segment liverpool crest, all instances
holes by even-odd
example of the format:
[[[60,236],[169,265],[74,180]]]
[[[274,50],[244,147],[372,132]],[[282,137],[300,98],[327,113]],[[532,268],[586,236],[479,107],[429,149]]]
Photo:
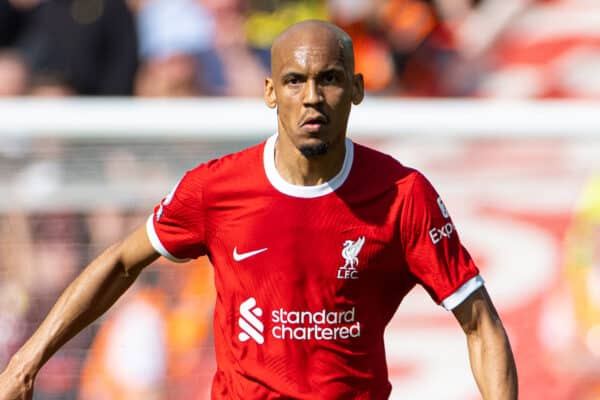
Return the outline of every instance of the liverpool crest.
[[[344,265],[338,268],[337,279],[358,279],[358,272],[356,268],[358,266],[359,262],[358,256],[365,242],[365,237],[361,235],[356,241],[349,240],[345,240],[343,246],[341,254],[345,262]]]

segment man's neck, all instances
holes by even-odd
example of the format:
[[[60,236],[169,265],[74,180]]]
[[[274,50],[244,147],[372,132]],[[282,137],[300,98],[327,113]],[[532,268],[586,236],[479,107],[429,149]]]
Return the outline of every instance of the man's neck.
[[[291,184],[302,186],[312,186],[322,184],[330,180],[340,172],[343,166],[346,151],[345,146],[345,139],[331,145],[326,154],[314,157],[306,157],[290,142],[285,138],[280,135],[275,144],[275,165],[278,172],[283,179]]]

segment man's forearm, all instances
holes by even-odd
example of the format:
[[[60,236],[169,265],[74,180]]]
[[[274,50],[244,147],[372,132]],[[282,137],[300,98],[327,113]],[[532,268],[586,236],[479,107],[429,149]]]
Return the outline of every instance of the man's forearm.
[[[516,367],[508,338],[499,319],[495,321],[487,321],[490,325],[481,327],[478,332],[467,335],[470,362],[474,377],[484,400],[494,400],[498,399],[507,400],[518,399],[518,383]]]
[[[153,261],[157,257],[136,243],[144,234],[140,229],[124,242],[111,246],[98,257],[67,287],[40,326],[32,336],[18,352],[14,355],[9,366],[24,379],[35,376],[44,363],[64,344],[84,328],[104,313],[131,285],[139,274],[143,267]],[[127,253],[123,250],[124,246],[128,246]]]
[[[518,383],[517,372],[510,343],[501,320],[484,286],[474,292],[458,306],[452,310],[466,335],[469,352],[469,357],[474,377],[484,400],[515,400],[518,396]]]

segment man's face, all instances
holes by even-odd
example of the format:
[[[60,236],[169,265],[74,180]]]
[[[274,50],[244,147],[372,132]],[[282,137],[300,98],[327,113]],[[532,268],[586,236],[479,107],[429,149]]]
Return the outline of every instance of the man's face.
[[[284,135],[307,157],[315,157],[325,154],[329,148],[343,142],[352,102],[357,98],[353,92],[362,90],[362,86],[356,87],[354,74],[345,58],[341,43],[334,37],[316,33],[310,33],[289,38],[273,53],[273,64],[272,79],[267,79],[265,87],[265,97],[268,105],[277,107],[279,134]]]

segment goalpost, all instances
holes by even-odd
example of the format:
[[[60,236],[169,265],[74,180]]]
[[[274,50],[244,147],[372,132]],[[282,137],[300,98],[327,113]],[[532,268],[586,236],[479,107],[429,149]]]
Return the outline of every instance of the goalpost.
[[[171,138],[193,138],[198,140],[213,141],[258,138],[276,129],[274,112],[268,109],[260,99],[209,98],[189,99],[131,99],[127,98],[77,99],[50,99],[23,98],[0,101],[0,136],[51,137],[89,139],[111,137],[145,139],[163,138],[166,134]],[[352,135],[394,137],[410,135],[424,135],[436,137],[546,137],[569,136],[596,137],[600,130],[600,102],[565,100],[494,100],[472,99],[398,99],[367,97],[361,105],[353,108],[350,120],[349,131]]]
[[[153,204],[178,178],[187,169],[207,160],[261,141],[276,131],[276,114],[259,99],[204,98],[196,99],[178,99],[76,98],[54,99],[21,98],[0,101],[0,134],[3,144],[0,154],[0,211],[16,204],[31,209],[56,209],[61,207],[89,209],[110,199],[111,203]],[[558,146],[580,155],[573,161],[584,170],[586,161],[593,165],[600,135],[600,103],[589,101],[520,101],[464,99],[396,99],[369,97],[351,112],[348,133],[353,139],[387,150],[402,161],[433,174],[420,161],[430,153],[437,154],[495,142],[503,152],[513,144],[513,151],[529,152],[532,157]],[[144,180],[150,173],[154,178]]]

